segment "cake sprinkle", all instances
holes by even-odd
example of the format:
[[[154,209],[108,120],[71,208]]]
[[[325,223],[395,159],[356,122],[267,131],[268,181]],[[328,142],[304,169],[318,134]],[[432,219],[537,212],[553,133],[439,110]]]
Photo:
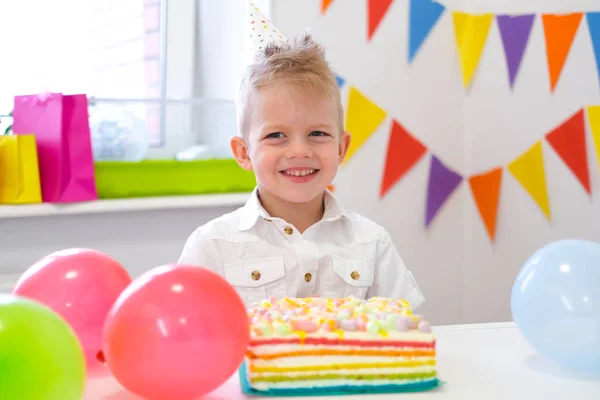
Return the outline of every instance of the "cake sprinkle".
[[[269,336],[273,334],[280,336],[285,336],[289,334],[303,334],[321,332],[335,332],[340,333],[352,331],[366,332],[385,337],[391,332],[402,332],[417,328],[420,332],[431,332],[431,326],[418,315],[413,315],[409,303],[404,299],[396,299],[381,297],[375,297],[365,300],[351,296],[344,298],[335,299],[329,298],[285,298],[279,299],[271,297],[258,303],[253,303],[248,310],[248,314],[252,334],[256,336]]]

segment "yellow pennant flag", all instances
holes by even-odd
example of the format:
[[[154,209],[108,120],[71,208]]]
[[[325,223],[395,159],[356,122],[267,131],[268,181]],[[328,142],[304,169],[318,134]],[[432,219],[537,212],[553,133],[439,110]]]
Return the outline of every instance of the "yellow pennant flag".
[[[350,145],[347,152],[346,157],[344,162],[347,162],[353,155],[376,130],[386,117],[386,112],[361,93],[355,87],[350,87],[347,109],[345,130],[351,134]]]
[[[545,174],[544,167],[542,147],[541,141],[538,141],[537,143],[508,165],[508,169],[535,201],[549,220],[550,218],[550,213]]]
[[[472,15],[467,13],[459,12],[453,12],[455,36],[463,77],[463,82],[465,89],[469,86],[476,69],[485,45],[487,38],[493,19],[493,14]]]
[[[595,106],[591,106],[587,108],[587,113],[592,135],[597,157],[597,161],[600,168],[600,105]]]

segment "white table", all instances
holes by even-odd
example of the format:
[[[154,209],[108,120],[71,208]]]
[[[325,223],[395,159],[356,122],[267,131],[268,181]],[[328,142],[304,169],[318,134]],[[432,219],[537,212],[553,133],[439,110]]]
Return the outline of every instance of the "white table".
[[[447,383],[432,391],[406,394],[311,397],[316,400],[330,400],[334,398],[342,398],[346,400],[355,400],[369,398],[378,400],[419,399],[454,399],[463,400],[480,399],[491,400],[522,399],[535,400],[539,399],[582,400],[600,399],[600,375],[583,374],[566,371],[543,359],[526,343],[513,323],[494,323],[490,324],[457,325],[436,327],[438,371],[439,378]],[[112,377],[99,380],[90,380],[84,400],[140,400],[140,397],[127,393]],[[293,399],[278,397],[255,397],[241,395],[236,374],[214,392],[203,397],[204,400],[270,399],[274,400]]]

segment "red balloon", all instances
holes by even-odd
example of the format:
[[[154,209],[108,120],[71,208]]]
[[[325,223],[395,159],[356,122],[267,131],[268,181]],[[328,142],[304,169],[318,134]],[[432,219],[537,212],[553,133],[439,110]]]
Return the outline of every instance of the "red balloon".
[[[80,341],[86,360],[86,371],[88,376],[100,376],[108,374],[108,369],[98,357],[102,349],[102,340],[104,321],[110,309],[118,297],[131,281],[131,277],[121,264],[105,254],[94,250],[77,248],[59,251],[46,256],[31,266],[21,277],[13,289],[13,295],[32,299],[44,304],[62,317],[72,328]]]
[[[249,341],[249,325],[245,306],[234,288],[216,273],[201,267],[185,265],[168,265],[155,268],[137,278],[121,295],[110,312],[105,324],[104,345],[106,361],[115,378],[128,390],[142,397],[150,399],[192,399],[212,391],[224,383],[241,366]]]

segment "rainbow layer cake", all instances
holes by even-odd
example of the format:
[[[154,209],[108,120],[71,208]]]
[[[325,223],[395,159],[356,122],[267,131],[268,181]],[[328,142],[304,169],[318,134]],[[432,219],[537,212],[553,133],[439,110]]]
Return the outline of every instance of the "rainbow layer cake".
[[[435,353],[436,342],[429,323],[411,312],[409,305],[405,300],[376,297],[366,300],[350,297],[339,299],[313,298],[295,298],[271,299],[252,305],[248,311],[251,333],[251,341],[239,375],[244,393],[266,395],[301,395],[402,392],[427,390],[438,386]]]

